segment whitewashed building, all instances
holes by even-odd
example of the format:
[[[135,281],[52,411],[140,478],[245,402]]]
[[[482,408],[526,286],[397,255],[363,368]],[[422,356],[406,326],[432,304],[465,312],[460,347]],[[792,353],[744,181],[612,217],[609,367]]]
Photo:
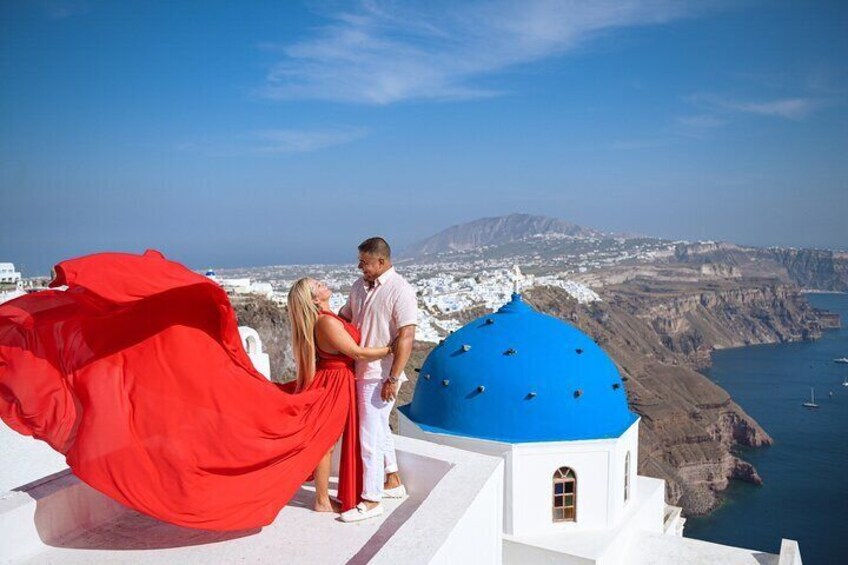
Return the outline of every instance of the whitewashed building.
[[[13,263],[5,262],[0,262],[0,284],[18,285],[21,281],[21,272],[16,271]]]

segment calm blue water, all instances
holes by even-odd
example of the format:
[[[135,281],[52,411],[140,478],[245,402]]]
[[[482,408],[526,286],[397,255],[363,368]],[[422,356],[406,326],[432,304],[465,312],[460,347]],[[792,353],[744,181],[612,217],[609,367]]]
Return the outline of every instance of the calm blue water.
[[[728,490],[724,506],[707,517],[690,519],[684,528],[687,537],[778,553],[781,537],[799,541],[804,565],[848,564],[848,387],[840,386],[848,371],[848,365],[833,364],[833,358],[848,357],[848,327],[837,330],[827,330],[819,341],[811,342],[757,346],[716,352],[708,376],[718,381],[748,413],[758,420],[775,441],[772,447],[743,451],[741,457],[753,463],[765,481],[762,487],[736,483]],[[820,294],[807,296],[811,305],[840,313],[844,327],[848,324],[848,294]],[[814,387],[819,408],[811,411],[800,405],[810,397],[810,387]]]

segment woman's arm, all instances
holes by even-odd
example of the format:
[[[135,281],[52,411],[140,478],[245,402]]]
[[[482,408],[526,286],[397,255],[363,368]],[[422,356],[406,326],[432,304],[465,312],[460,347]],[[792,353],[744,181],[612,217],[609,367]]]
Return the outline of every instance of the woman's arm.
[[[369,348],[359,346],[344,328],[342,322],[329,316],[321,316],[316,323],[316,338],[321,349],[329,353],[337,352],[356,360],[363,360],[368,361],[381,359],[391,353],[390,346]]]

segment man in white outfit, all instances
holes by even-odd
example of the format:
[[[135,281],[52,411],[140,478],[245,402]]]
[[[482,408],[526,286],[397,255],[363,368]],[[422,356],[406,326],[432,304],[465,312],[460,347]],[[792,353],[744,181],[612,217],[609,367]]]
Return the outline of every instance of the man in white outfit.
[[[356,382],[361,452],[364,469],[362,503],[341,515],[342,520],[348,522],[358,521],[383,514],[381,498],[402,498],[406,492],[399,475],[394,445],[389,425],[389,418],[401,385],[406,379],[404,368],[411,354],[417,321],[417,300],[415,290],[392,266],[390,247],[384,239],[374,236],[359,245],[359,268],[364,275],[353,284],[348,301],[338,313],[359,327],[361,332],[361,347],[375,347],[393,343],[393,354],[381,360],[371,361],[356,361]]]

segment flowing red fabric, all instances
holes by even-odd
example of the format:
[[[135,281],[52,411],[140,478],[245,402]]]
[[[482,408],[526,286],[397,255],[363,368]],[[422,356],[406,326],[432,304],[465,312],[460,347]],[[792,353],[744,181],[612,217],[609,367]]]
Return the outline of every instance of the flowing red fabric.
[[[309,388],[293,395],[256,372],[242,346],[234,311],[224,291],[214,282],[151,250],[142,255],[101,253],[57,264],[53,287],[67,285],[67,290],[50,290],[28,295],[0,305],[0,417],[15,431],[41,439],[66,456],[67,463],[81,480],[116,500],[143,513],[174,524],[212,530],[239,530],[269,525],[343,433],[339,495],[345,510],[356,505],[361,486],[361,461],[358,450],[354,379],[350,360],[332,360],[320,366]]]

